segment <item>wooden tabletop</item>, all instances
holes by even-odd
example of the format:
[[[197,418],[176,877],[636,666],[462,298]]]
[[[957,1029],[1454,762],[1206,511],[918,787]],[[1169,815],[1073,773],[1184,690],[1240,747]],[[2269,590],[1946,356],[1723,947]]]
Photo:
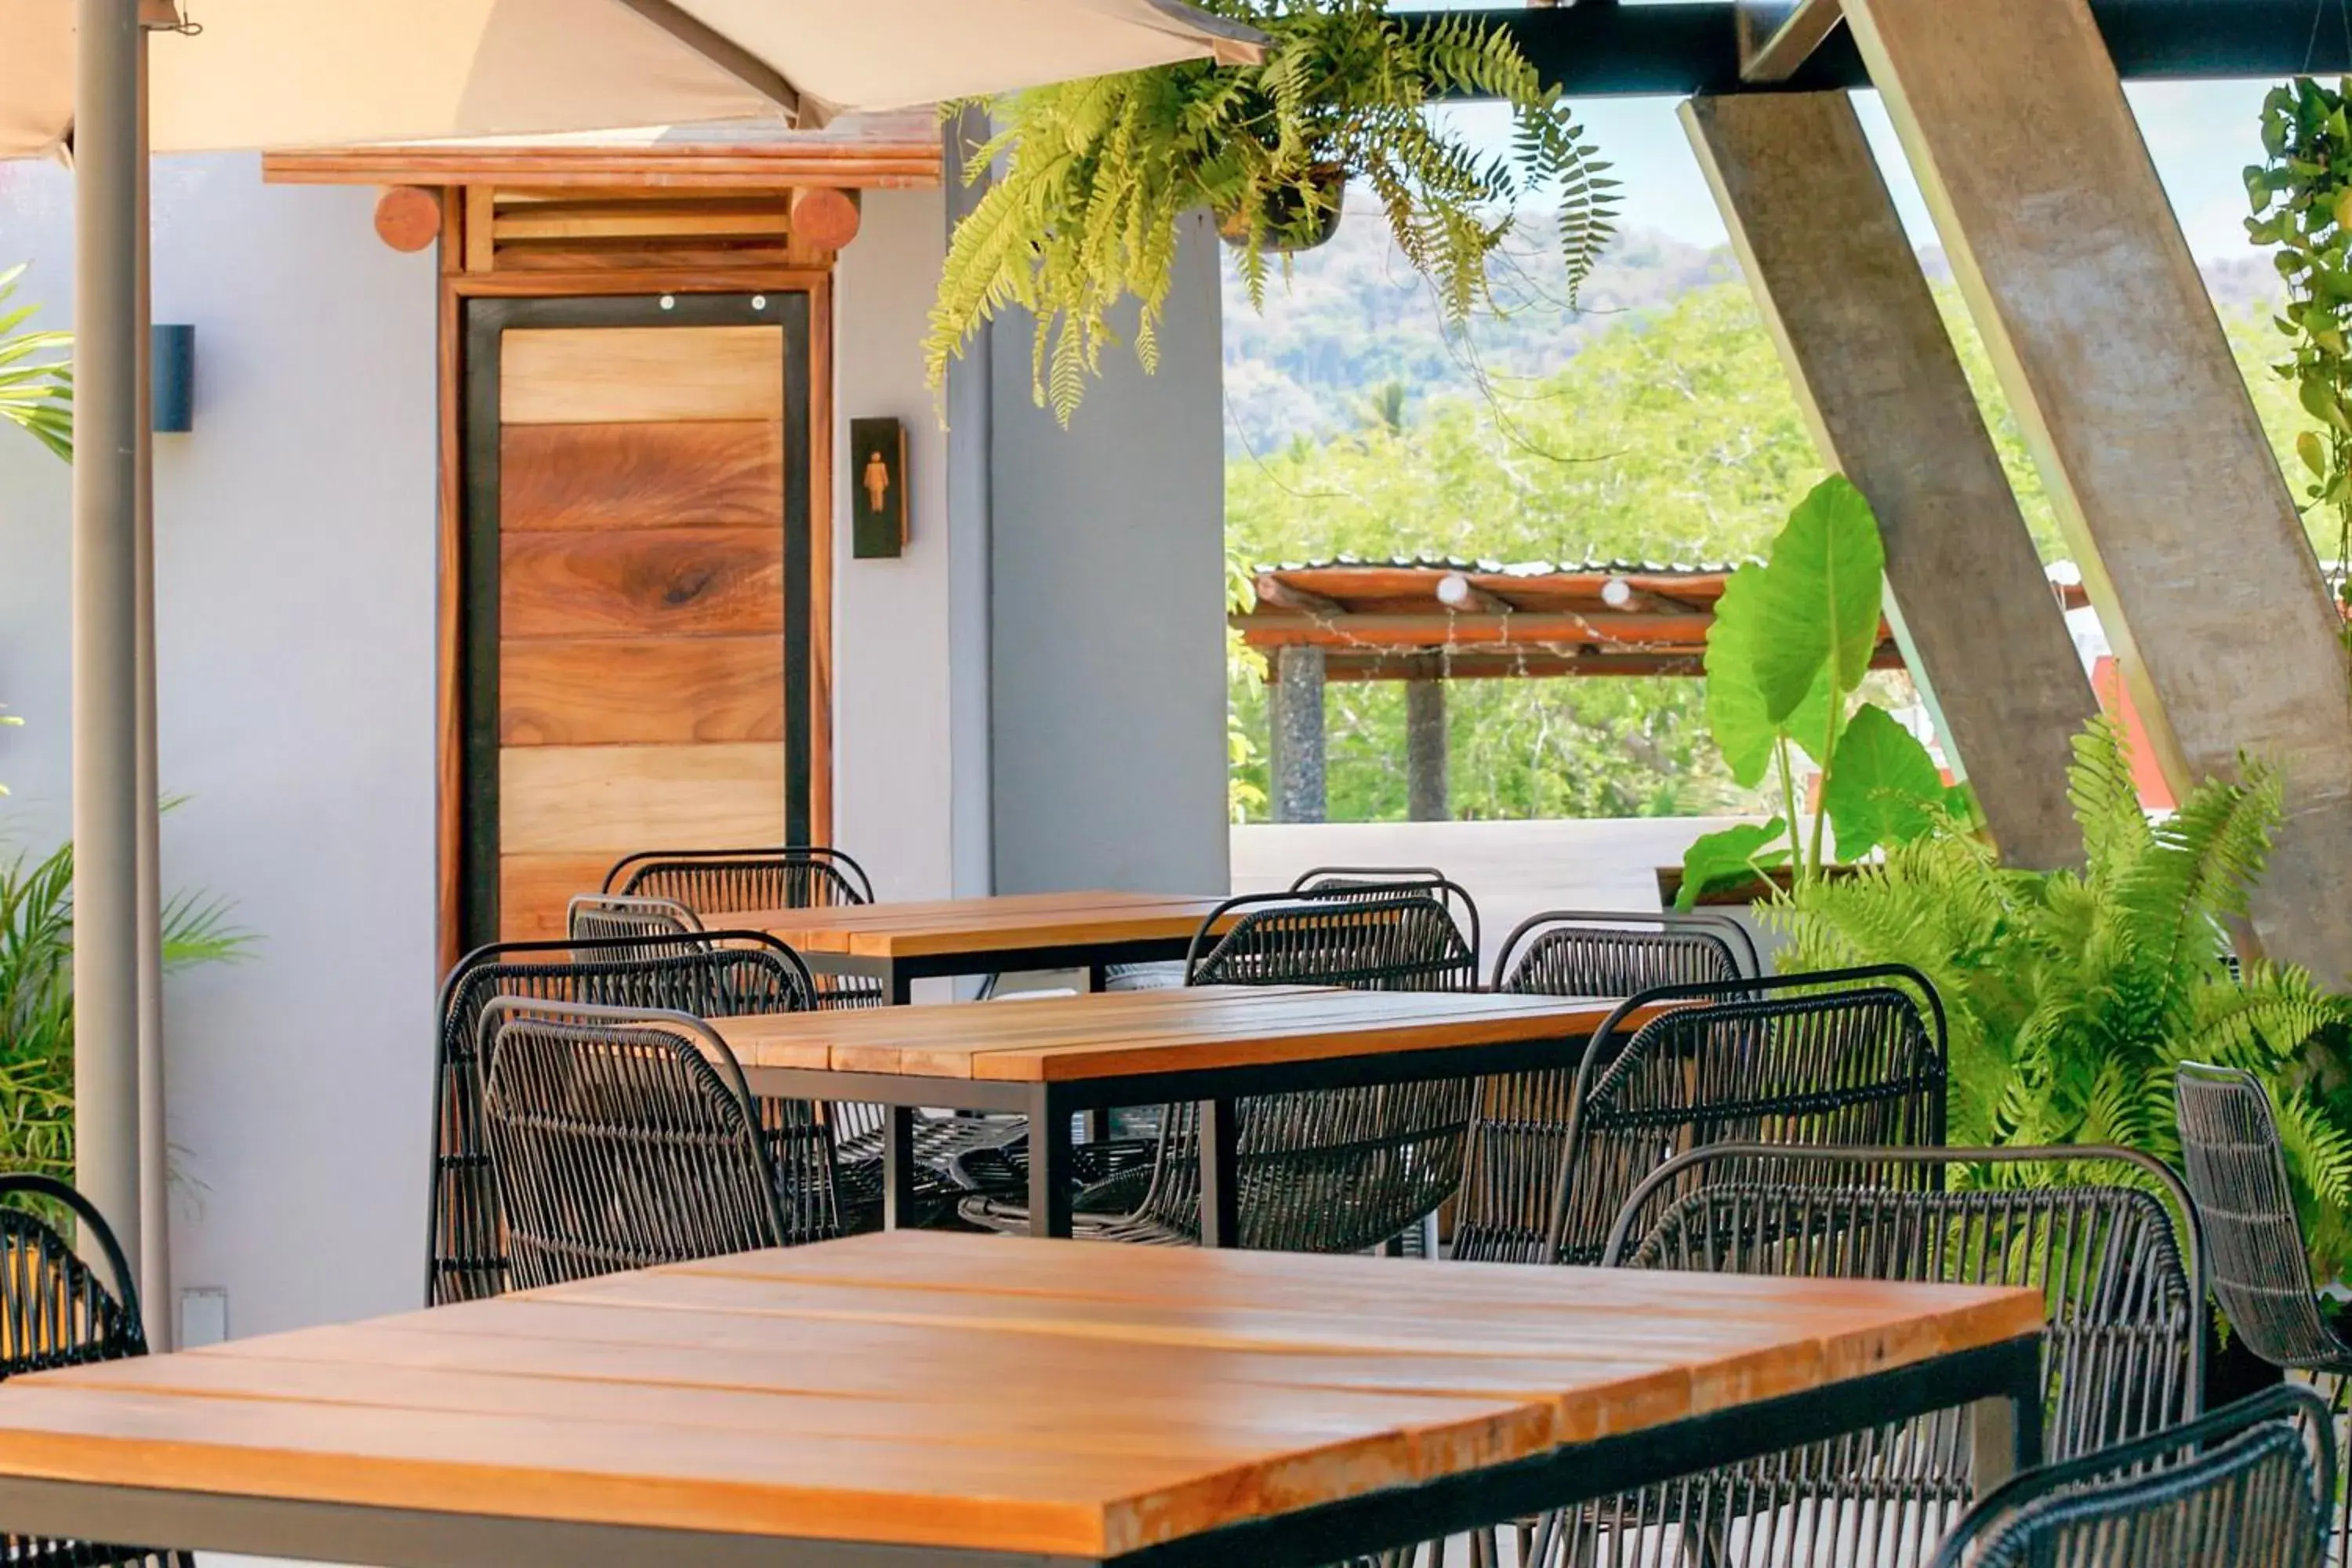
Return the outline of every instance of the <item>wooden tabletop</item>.
[[[1590,1035],[1609,1016],[1616,1001],[1462,993],[1371,993],[1309,986],[1211,986],[997,1001],[719,1018],[710,1022],[747,1069],[772,1068],[1023,1082],[1092,1080],[1167,1071],[1253,1066]]]
[[[1106,891],[1072,891],[938,900],[712,913],[702,918],[709,930],[761,930],[803,951],[887,959],[988,952],[1139,941],[1181,941],[1191,937],[1223,900],[1216,898]]]
[[[2028,1290],[1125,1247],[917,1232],[887,1234],[653,1270],[375,1321],[9,1380],[0,1386],[0,1474],[281,1499],[751,1534],[1106,1556],[1245,1520],[1453,1474],[2037,1332],[2042,1302]]]

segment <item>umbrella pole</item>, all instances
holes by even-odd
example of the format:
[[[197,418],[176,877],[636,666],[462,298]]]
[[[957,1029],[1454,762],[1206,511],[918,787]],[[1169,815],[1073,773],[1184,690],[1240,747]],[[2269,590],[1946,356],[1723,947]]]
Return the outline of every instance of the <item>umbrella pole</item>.
[[[169,1174],[162,969],[162,899],[160,868],[160,806],[157,743],[152,353],[152,163],[148,128],[148,31],[138,34],[138,116],[135,324],[137,480],[134,542],[135,722],[134,809],[136,816],[140,1223],[140,1292],[148,1306],[150,1344],[158,1352],[175,1348],[176,1325],[170,1276]]]
[[[137,248],[142,227],[138,99],[139,0],[77,0],[76,163],[76,424],[72,531],[72,733],[76,897],[74,945],[76,1178],[134,1260],[144,1256],[141,1236],[137,811],[137,520],[139,486]]]

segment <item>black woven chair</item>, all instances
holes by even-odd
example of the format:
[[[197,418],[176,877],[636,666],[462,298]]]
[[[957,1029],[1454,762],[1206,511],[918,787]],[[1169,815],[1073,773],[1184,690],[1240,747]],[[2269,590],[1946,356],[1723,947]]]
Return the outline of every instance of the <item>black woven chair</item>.
[[[829,1130],[812,1106],[789,1118],[763,1117],[730,1050],[707,1025],[685,1013],[562,1005],[502,997],[483,1016],[491,1038],[482,1105],[496,1191],[505,1223],[509,1277],[516,1287],[533,1288],[644,1267],[833,1237],[840,1234]]]
[[[1245,1098],[1236,1102],[1240,1245],[1267,1250],[1353,1252],[1391,1243],[1437,1208],[1456,1186],[1474,1083],[1465,1079]],[[1309,892],[1250,895],[1228,900],[1205,920],[1188,960],[1187,981],[1194,984],[1317,984],[1377,990],[1473,990],[1476,983],[1476,949],[1448,905],[1468,897],[1453,885],[1349,883]],[[1162,1108],[1152,1163],[1082,1189],[1074,1206],[1074,1233],[1104,1240],[1169,1245],[1194,1244],[1200,1237],[1198,1108],[1183,1103]],[[973,1200],[962,1205],[965,1218],[990,1229],[1026,1229],[1027,1208],[1012,1201]]]
[[[2274,1365],[2309,1374],[2319,1383],[2337,1417],[2352,1401],[2352,1349],[2322,1316],[2312,1285],[2307,1253],[2269,1096],[2256,1078],[2242,1071],[2185,1061],[2176,1071],[2176,1113],[2187,1184],[2198,1205],[2210,1253],[2215,1296],[2231,1327],[2253,1354]],[[2336,1529],[2337,1563],[2352,1562],[2352,1500],[2347,1500]]]
[[[1496,992],[1574,997],[1627,997],[1661,985],[1732,982],[1759,973],[1753,942],[1738,924],[1720,916],[1561,910],[1535,915],[1509,934],[1494,967]],[[1454,1221],[1452,1256],[1467,1261],[1523,1261],[1538,1242],[1549,1219],[1566,1144],[1575,1074],[1572,1063],[1557,1068],[1489,1078],[1482,1085],[1468,1142],[1464,1186]]]
[[[873,901],[872,882],[863,868],[847,854],[814,845],[736,849],[641,851],[623,858],[606,873],[602,889],[605,893],[667,898],[702,914],[864,904]]]
[[[602,891],[608,896],[663,899],[700,919],[754,910],[834,908],[873,902],[872,882],[862,866],[841,851],[815,846],[788,846],[766,848],[644,851],[625,857],[607,871]],[[819,975],[817,981],[820,1007],[883,1006],[886,998],[879,982],[862,977]],[[879,1138],[880,1109],[864,1108],[869,1126],[858,1130]]]
[[[607,940],[620,938],[670,938],[670,952],[692,951],[704,932],[703,923],[693,910],[671,900],[649,897],[605,895],[577,895],[568,902],[566,931],[574,940]]]
[[[1947,1053],[1944,1012],[1927,980],[1907,965],[1875,965],[1841,971],[1657,987],[1628,999],[1596,1031],[1573,1079],[1545,1230],[1521,1259],[1595,1263],[1626,1199],[1663,1163],[1686,1150],[1721,1142],[1937,1146],[1944,1142]],[[1673,1005],[1626,1037],[1625,1021],[1662,1004]],[[1661,1209],[1678,1194],[1652,1188]]]
[[[2193,1207],[2177,1175],[2157,1160],[2123,1148],[1806,1148],[1732,1142],[1693,1151],[1659,1168],[1627,1198],[1602,1251],[1609,1266],[1787,1277],[1887,1279],[2028,1287],[2044,1292],[2045,1454],[2061,1460],[2137,1439],[2198,1414],[2202,1394],[2204,1271]],[[1972,1436],[1967,1411],[1951,1411],[1855,1434],[1590,1506],[1557,1521],[1570,1559],[1667,1563],[1696,1541],[1707,1543],[1696,1556],[1720,1563],[1917,1563],[1971,1500]]]
[[[703,1016],[802,1011],[813,1005],[807,971],[788,947],[760,932],[709,932],[683,946],[668,937],[530,942],[489,945],[468,954],[452,970],[440,993],[426,1303],[433,1305],[494,1295],[506,1289],[507,1258],[481,1111],[484,1012],[499,996],[519,996],[551,1002],[670,1009]],[[799,1101],[762,1106],[762,1118],[786,1126],[799,1115]],[[879,1173],[871,1182],[878,1210]]]
[[[117,1239],[94,1205],[66,1184],[43,1174],[0,1173],[0,1377],[145,1355],[148,1349],[133,1277]],[[177,1552],[0,1534],[0,1563],[24,1568],[194,1568],[194,1557]],[[87,1264],[52,1221],[69,1214],[105,1260],[111,1286]]]
[[[2328,1524],[2338,1480],[2333,1421],[2323,1401],[2308,1388],[2286,1386],[2264,1390],[2194,1421],[2089,1456],[2022,1472],[1985,1497],[1941,1543],[1930,1568],[2309,1568],[2326,1560]]]

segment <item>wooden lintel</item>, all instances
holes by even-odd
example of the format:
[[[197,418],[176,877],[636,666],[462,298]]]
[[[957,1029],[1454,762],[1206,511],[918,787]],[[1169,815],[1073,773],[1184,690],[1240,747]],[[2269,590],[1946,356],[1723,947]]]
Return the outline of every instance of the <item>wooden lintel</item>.
[[[1764,83],[1783,81],[1791,77],[1824,39],[1842,17],[1840,0],[1739,0],[1736,11],[1741,76],[1747,81]]]
[[[1253,584],[1257,603],[1262,607],[1327,618],[1347,615],[1345,607],[1337,601],[1319,594],[1294,586],[1269,574],[1261,574]]]
[[[1524,611],[1507,615],[1356,613],[1321,621],[1303,617],[1238,615],[1231,619],[1257,646],[1506,650],[1522,647],[1660,648],[1704,648],[1711,615],[1650,615],[1613,612],[1596,616]]]
[[[934,142],[848,142],[834,143],[533,146],[436,145],[389,146],[278,152],[263,156],[266,183],[444,186],[485,184],[548,189],[771,192],[805,185],[845,189],[932,187],[941,182],[941,150]]]

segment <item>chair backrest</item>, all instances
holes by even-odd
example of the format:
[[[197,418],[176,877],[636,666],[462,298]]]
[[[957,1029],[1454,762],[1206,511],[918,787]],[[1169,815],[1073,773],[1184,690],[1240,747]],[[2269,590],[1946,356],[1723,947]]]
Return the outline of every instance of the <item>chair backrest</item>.
[[[2139,1438],[2198,1414],[2203,1396],[2205,1266],[2196,1208],[2176,1173],[2147,1154],[2111,1146],[1916,1149],[1903,1146],[1807,1148],[1742,1142],[1696,1150],[1660,1167],[1626,1198],[1602,1249],[1604,1264],[1691,1271],[2016,1286],[2041,1289],[2046,1303],[2043,1363],[2048,1402],[2044,1452],[2059,1459]]]
[[[2265,1390],[2194,1420],[2115,1448],[2022,1472],[1984,1496],[1941,1542],[1931,1568],[2032,1568],[2126,1564],[2133,1568],[2315,1568],[2326,1563],[2336,1483],[2336,1453],[2333,1421],[2326,1401],[2305,1385],[2283,1385]]]
[[[1549,1213],[1545,1256],[1562,1263],[1593,1262],[1628,1195],[1661,1164],[1687,1150],[1720,1142],[1935,1146],[1945,1142],[1947,1052],[1943,1012],[1929,982],[1907,965],[1875,965],[1841,971],[1658,987],[1626,1000],[1597,1031],[1580,1062],[1570,1093],[1566,1137]],[[1624,1024],[1663,1004],[1665,1008],[1623,1037]]]
[[[872,884],[862,866],[845,853],[814,845],[741,849],[644,851],[623,858],[606,873],[602,890],[611,894],[667,899],[702,915],[782,909],[820,908],[871,902]]]
[[[1568,996],[1623,997],[1661,985],[1731,981],[1761,972],[1752,938],[1733,920],[1707,913],[1556,910],[1537,914],[1512,931],[1497,957],[1493,987],[1499,992]]]
[[[1326,866],[1308,868],[1295,878],[1288,890],[1293,893],[1316,893],[1393,890],[1402,888],[1420,889],[1444,907],[1463,931],[1474,954],[1482,947],[1480,916],[1474,899],[1465,889],[1450,879],[1441,868],[1431,867]]]
[[[707,1016],[800,1011],[811,1007],[814,990],[805,966],[789,948],[761,932],[708,932],[683,949],[674,938],[552,941],[496,944],[469,952],[451,972],[440,994],[426,1304],[433,1305],[497,1294],[506,1288],[505,1249],[481,1113],[484,1013],[497,997],[518,996],[553,1002],[662,1008]]]
[[[693,910],[670,899],[635,896],[586,894],[573,896],[567,908],[567,931],[573,940],[662,937],[677,939],[672,951],[688,951],[703,931],[703,922]]]
[[[1513,931],[1496,959],[1495,990],[1507,994],[1622,998],[1667,984],[1731,982],[1759,973],[1752,940],[1736,922],[1717,914],[1559,910],[1536,915]],[[1524,1261],[1540,1254],[1566,1149],[1574,1071],[1566,1066],[1484,1079],[1468,1136],[1462,1191],[1454,1216],[1453,1256],[1472,1261]]]
[[[141,1355],[147,1352],[134,1277],[112,1231],[95,1206],[64,1181],[34,1173],[0,1173],[0,1380],[20,1373]],[[110,1280],[101,1279],[53,1222],[58,1209],[70,1215],[106,1261]]]
[[[1467,895],[1450,883],[1354,883],[1306,891],[1244,895],[1225,900],[1205,919],[1191,944],[1186,971],[1187,984],[1317,984],[1368,990],[1420,991],[1474,991],[1478,983],[1475,915]],[[1466,931],[1456,909],[1469,911]]]
[[[838,1235],[827,1131],[812,1110],[782,1167],[734,1056],[707,1024],[680,1012],[564,1005],[509,997],[491,1004],[484,1022],[493,1031],[484,1089],[484,1116],[513,1283],[525,1288]]]
[[[2270,1100],[2260,1081],[2248,1072],[2183,1061],[2176,1071],[2176,1116],[2186,1182],[2200,1210],[2210,1256],[2215,1296],[2232,1326],[2256,1355],[2282,1367],[2342,1361],[2345,1348],[2319,1314],[2310,1273],[2308,1257]]]

